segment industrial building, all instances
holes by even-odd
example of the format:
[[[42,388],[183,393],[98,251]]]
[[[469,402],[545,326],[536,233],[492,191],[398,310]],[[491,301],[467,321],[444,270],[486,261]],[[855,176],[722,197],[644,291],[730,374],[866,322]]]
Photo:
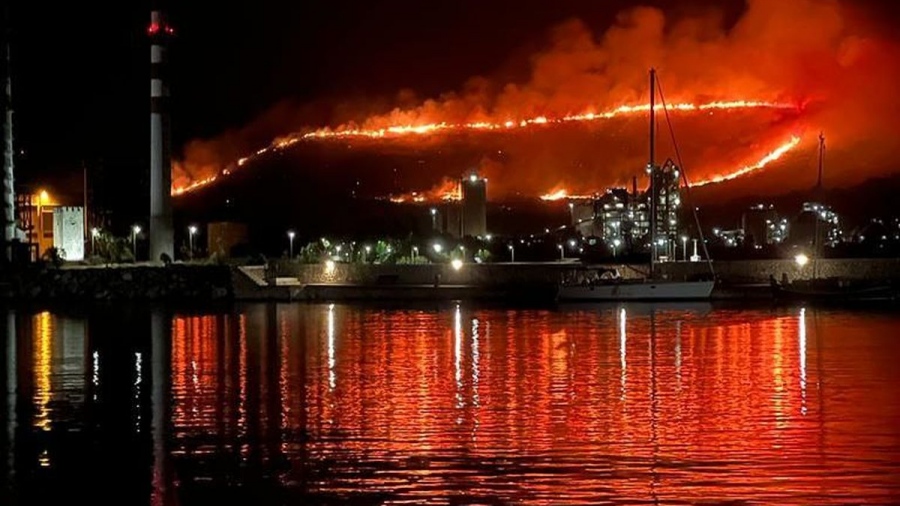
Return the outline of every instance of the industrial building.
[[[843,232],[840,225],[840,217],[829,206],[815,202],[805,202],[802,207],[792,226],[791,241],[792,245],[807,247],[816,245],[833,247],[843,241]]]
[[[589,204],[583,200],[573,200],[568,203],[573,227],[584,236],[600,237],[609,250],[634,251],[646,250],[650,239],[651,203],[650,188],[642,192],[638,192],[636,177],[632,184],[632,191],[621,187],[607,189],[603,194],[595,194]],[[681,206],[679,169],[668,161],[663,167],[657,167],[650,176],[655,177],[657,225],[656,230],[653,234],[654,242],[657,246],[657,253],[661,259],[674,258],[678,246],[679,228],[678,214]]]
[[[664,260],[668,258],[675,258],[678,241],[678,213],[681,205],[680,188],[680,169],[670,160],[660,167],[648,167],[648,172],[653,181],[651,188],[656,195],[649,198],[656,200],[652,210],[656,216],[656,228],[653,232],[653,239],[656,249],[657,258]]]
[[[487,225],[487,179],[481,177],[474,171],[459,179],[459,190],[460,200],[445,200],[441,205],[429,207],[431,230],[459,238],[468,237],[482,238],[488,236]]]
[[[484,237],[487,235],[486,208],[487,179],[479,176],[476,172],[472,172],[461,180],[460,185],[461,185],[462,227],[460,235],[463,237],[469,236],[474,237]]]

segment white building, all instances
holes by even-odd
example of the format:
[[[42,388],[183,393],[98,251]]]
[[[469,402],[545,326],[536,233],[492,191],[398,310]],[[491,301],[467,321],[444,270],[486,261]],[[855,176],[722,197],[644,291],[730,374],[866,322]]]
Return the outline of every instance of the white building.
[[[75,207],[61,206],[53,209],[53,245],[64,259],[68,261],[80,261],[84,259],[84,213],[82,207]]]

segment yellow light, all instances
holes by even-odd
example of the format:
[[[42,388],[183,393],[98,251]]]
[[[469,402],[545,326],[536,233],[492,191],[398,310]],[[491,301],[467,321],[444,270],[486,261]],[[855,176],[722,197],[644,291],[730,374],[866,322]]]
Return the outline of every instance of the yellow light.
[[[463,261],[459,259],[455,259],[451,261],[451,265],[454,270],[458,271],[462,268],[463,264]]]
[[[798,266],[802,267],[806,265],[808,263],[809,259],[807,255],[801,253],[801,254],[796,255],[794,258]]]
[[[336,266],[335,262],[333,260],[329,259],[325,261],[325,270],[326,274],[333,274],[335,270]]]
[[[45,203],[49,201],[49,195],[47,191],[45,190],[41,190],[39,194],[39,197],[41,201],[41,203]]]

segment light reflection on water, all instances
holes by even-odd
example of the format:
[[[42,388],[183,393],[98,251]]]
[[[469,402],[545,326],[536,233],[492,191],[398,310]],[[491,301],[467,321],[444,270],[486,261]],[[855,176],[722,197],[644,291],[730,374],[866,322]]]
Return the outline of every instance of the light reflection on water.
[[[62,486],[74,498],[94,499],[109,486],[107,473],[126,476],[127,504],[203,504],[223,499],[268,503],[489,503],[566,504],[737,501],[793,503],[889,502],[900,494],[900,369],[894,366],[900,347],[895,335],[900,315],[797,308],[749,310],[663,305],[578,306],[556,309],[481,309],[463,304],[439,308],[397,309],[343,305],[260,304],[239,306],[234,312],[172,317],[147,312],[66,316],[48,313],[5,313],[3,442],[4,504],[35,503]]]

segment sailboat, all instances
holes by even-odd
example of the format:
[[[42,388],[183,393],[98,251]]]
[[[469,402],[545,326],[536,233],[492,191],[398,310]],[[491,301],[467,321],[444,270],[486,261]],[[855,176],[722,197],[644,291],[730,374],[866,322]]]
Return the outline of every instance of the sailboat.
[[[715,284],[715,280],[694,280],[676,281],[658,278],[655,274],[656,255],[655,248],[651,246],[651,256],[649,274],[646,278],[626,279],[600,279],[595,281],[572,284],[564,282],[560,283],[557,296],[559,300],[617,301],[632,300],[648,301],[667,300],[698,300],[709,299]],[[655,130],[656,126],[655,113],[656,78],[655,69],[650,69],[650,152],[648,168],[650,172],[650,219],[651,245],[657,228],[657,173],[660,169],[655,162]]]

